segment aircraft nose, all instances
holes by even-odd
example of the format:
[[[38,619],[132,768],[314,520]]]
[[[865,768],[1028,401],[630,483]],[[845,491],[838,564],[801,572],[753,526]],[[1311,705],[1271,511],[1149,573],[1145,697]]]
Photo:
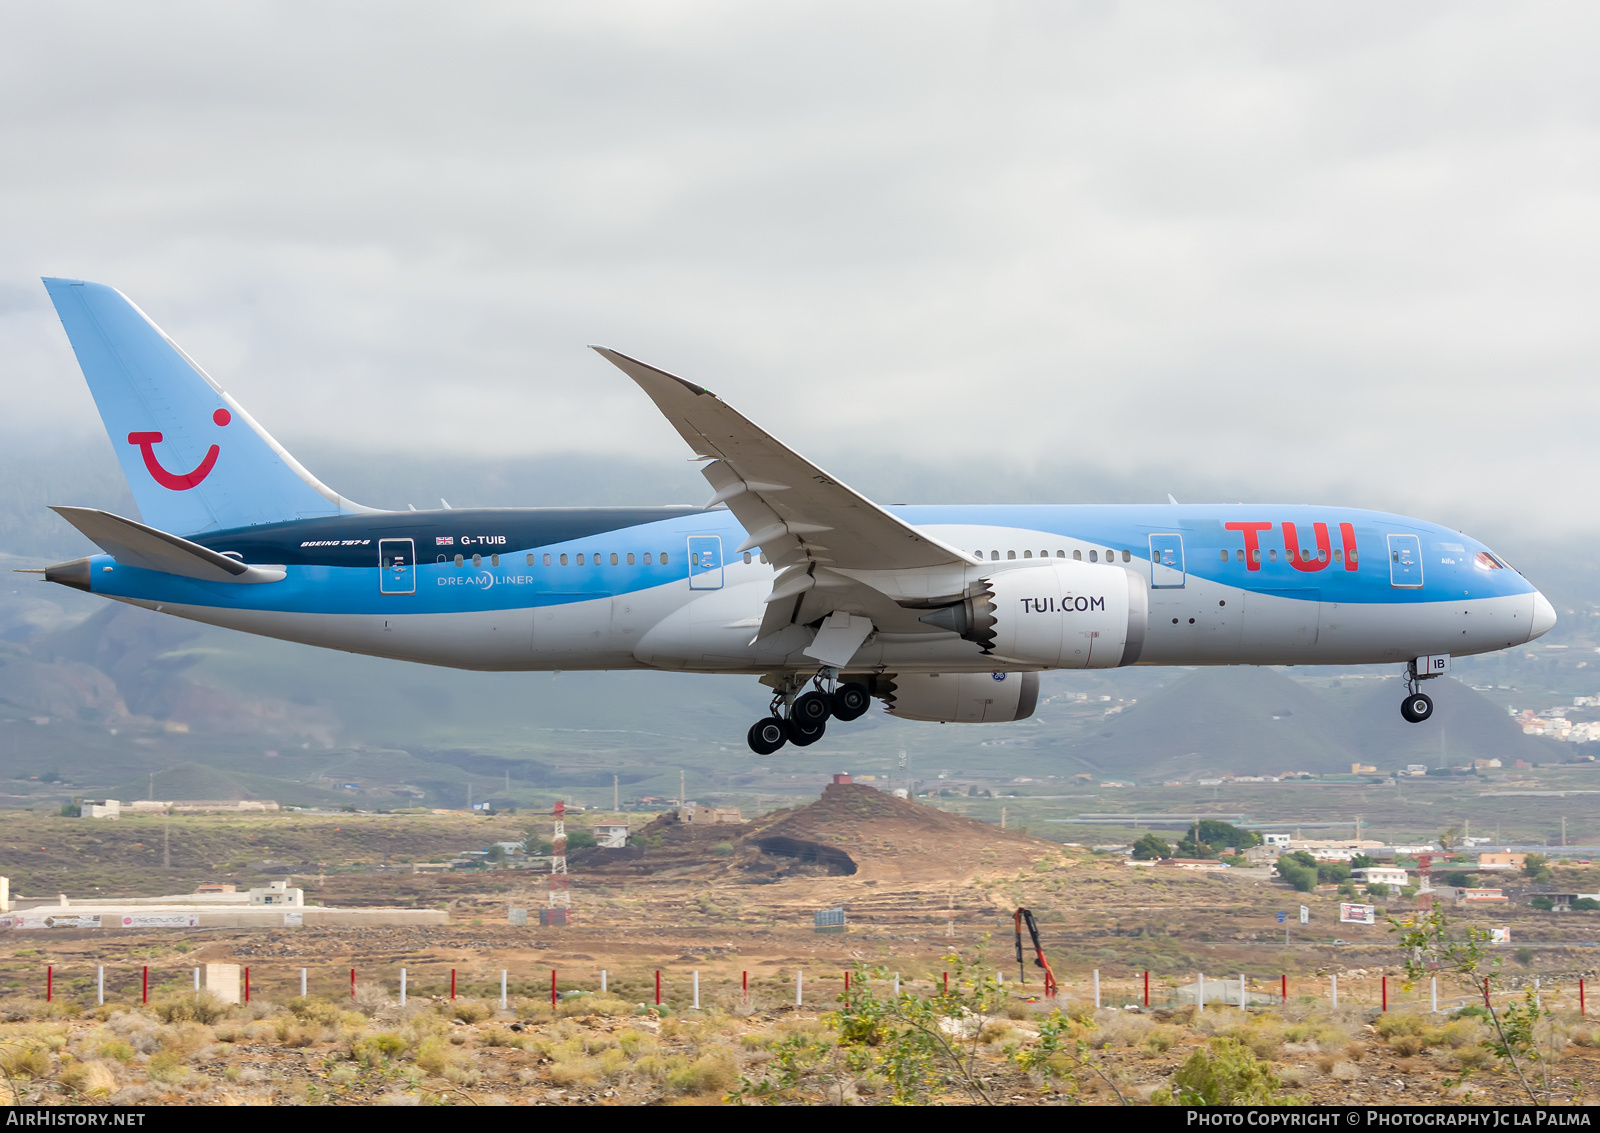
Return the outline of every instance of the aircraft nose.
[[[1551,604],[1542,593],[1536,591],[1533,611],[1531,631],[1529,637],[1530,641],[1541,636],[1550,630],[1557,623],[1557,615]]]

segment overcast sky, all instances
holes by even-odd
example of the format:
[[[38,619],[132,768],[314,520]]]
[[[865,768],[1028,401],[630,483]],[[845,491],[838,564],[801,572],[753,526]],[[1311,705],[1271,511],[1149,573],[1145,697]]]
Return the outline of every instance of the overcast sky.
[[[605,343],[706,385],[803,452],[845,467],[862,454],[970,466],[974,478],[1063,461],[1111,475],[1161,472],[1172,484],[1236,482],[1260,496],[1395,507],[1432,517],[1594,529],[1600,357],[1600,8],[1590,4],[843,3],[7,4],[0,19],[0,429],[50,432],[97,422],[38,275],[85,276],[124,290],[282,439],[325,447],[521,455],[578,449],[680,461],[685,450],[644,397],[585,345]]]

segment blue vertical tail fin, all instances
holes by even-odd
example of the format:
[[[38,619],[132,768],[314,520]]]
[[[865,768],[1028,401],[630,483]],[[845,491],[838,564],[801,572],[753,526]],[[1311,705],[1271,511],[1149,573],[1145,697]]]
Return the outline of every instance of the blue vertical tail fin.
[[[193,534],[300,518],[320,517],[371,510],[344,499],[315,478],[132,302],[114,288],[91,282],[46,277],[44,282],[72,345],[145,523],[170,533]]]

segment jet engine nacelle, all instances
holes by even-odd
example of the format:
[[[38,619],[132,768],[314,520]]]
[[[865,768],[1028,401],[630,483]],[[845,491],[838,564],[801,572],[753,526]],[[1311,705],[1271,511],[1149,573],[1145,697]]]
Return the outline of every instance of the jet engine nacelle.
[[[1148,624],[1148,593],[1143,577],[1116,566],[1069,561],[1004,571],[980,580],[963,602],[937,610],[920,620],[953,631],[982,646],[986,652],[1009,661],[1051,668],[1106,668],[1135,663],[1142,651]]]
[[[892,678],[892,691],[885,696],[887,710],[896,717],[922,721],[992,723],[1026,719],[1032,715],[1038,701],[1039,677],[1035,672],[984,673],[898,674]]]

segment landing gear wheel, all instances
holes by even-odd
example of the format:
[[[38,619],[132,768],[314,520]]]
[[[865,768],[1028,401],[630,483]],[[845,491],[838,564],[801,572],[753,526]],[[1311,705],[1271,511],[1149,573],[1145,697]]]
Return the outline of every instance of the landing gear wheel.
[[[781,718],[769,717],[758,721],[752,725],[747,734],[747,741],[750,748],[757,755],[764,756],[772,754],[784,746],[788,739],[785,723]]]
[[[1433,702],[1428,695],[1418,692],[1414,692],[1407,696],[1402,703],[1401,712],[1405,720],[1412,723],[1418,723],[1423,722],[1430,718],[1434,710]]]
[[[861,716],[869,709],[871,702],[870,694],[866,686],[856,681],[840,685],[831,695],[831,707],[833,716],[842,721],[851,721]]]
[[[809,723],[803,721],[792,715],[788,720],[784,722],[789,741],[797,746],[808,746],[821,739],[825,731],[825,720]]]
[[[819,728],[825,724],[832,712],[828,695],[820,691],[810,691],[795,700],[791,709],[790,718],[810,726],[814,725]]]

